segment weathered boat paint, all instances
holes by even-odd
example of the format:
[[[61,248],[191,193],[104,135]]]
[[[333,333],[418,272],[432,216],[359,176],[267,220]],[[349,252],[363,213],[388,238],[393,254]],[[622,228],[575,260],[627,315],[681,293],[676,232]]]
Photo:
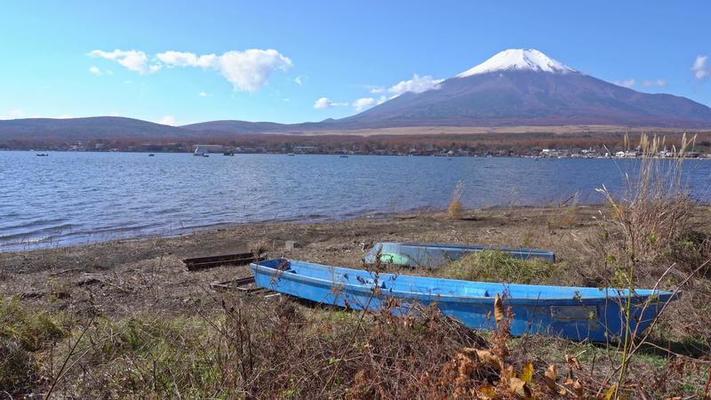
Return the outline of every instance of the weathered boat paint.
[[[555,262],[555,253],[548,250],[525,248],[511,248],[486,245],[467,245],[412,243],[383,242],[374,245],[362,260],[367,264],[372,266],[379,259],[381,263],[410,267],[418,267],[435,268],[459,259],[468,254],[491,250],[500,251],[512,257],[523,260],[538,259],[551,263]]]
[[[496,325],[492,310],[497,294],[504,297],[506,306],[512,309],[511,333],[516,336],[528,334],[542,334],[577,340],[604,342],[622,337],[627,329],[641,334],[651,323],[666,302],[673,300],[673,292],[642,289],[631,292],[625,289],[531,285],[466,281],[399,274],[377,273],[364,270],[330,266],[285,259],[272,259],[251,264],[257,286],[311,301],[359,310],[382,310],[391,298],[397,300],[398,306],[391,310],[395,313],[407,313],[416,302],[425,305],[434,304],[445,314],[474,329],[494,329]],[[628,298],[631,303],[631,318],[627,325],[624,309]]]

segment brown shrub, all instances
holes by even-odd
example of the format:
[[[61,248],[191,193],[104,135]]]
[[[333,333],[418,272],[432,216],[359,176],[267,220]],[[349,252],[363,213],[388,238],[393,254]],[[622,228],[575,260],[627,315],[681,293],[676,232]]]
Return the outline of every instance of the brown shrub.
[[[449,218],[454,220],[458,220],[462,219],[463,206],[461,200],[463,194],[464,186],[462,181],[459,181],[455,187],[452,194],[452,198],[447,209]]]

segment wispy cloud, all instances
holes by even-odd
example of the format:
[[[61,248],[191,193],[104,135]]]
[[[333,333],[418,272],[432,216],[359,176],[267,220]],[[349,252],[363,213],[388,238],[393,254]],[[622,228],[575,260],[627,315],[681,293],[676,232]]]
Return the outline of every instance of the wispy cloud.
[[[359,112],[390,100],[408,92],[417,93],[422,93],[431,90],[437,90],[445,79],[436,79],[429,75],[420,76],[414,73],[412,79],[400,81],[393,85],[388,87],[374,86],[368,86],[370,94],[380,95],[376,97],[361,97],[349,103],[357,112]],[[321,109],[330,108],[336,106],[348,105],[348,103],[335,103],[325,96],[315,101],[314,108]]]
[[[346,106],[349,104],[346,102],[335,102],[331,99],[326,97],[321,97],[315,101],[313,107],[316,109],[326,109],[336,107]]]
[[[368,97],[360,98],[354,101],[350,104],[355,108],[355,110],[359,112],[371,107],[381,104],[390,99],[386,96],[382,96],[378,98]]]
[[[173,126],[177,125],[177,121],[174,115],[166,115],[162,117],[161,118],[159,121],[160,124]]]
[[[26,113],[21,109],[17,108],[13,108],[8,110],[0,115],[0,120],[8,120],[13,119],[24,118],[26,117]]]
[[[304,81],[304,77],[300,76],[296,76],[293,80],[293,82],[299,86],[303,86]]]
[[[89,72],[93,75],[98,76],[102,76],[103,74],[102,70],[99,68],[95,66],[91,66],[89,69]]]
[[[273,72],[279,70],[285,71],[293,66],[292,60],[273,49],[250,49],[242,51],[227,51],[221,55],[211,54],[199,55],[195,53],[171,50],[156,54],[154,58],[150,58],[145,52],[136,50],[115,50],[110,52],[99,50],[94,50],[89,53],[90,56],[101,58],[116,62],[128,69],[141,74],[154,73],[164,68],[187,67],[217,70],[236,90],[251,92],[257,91],[265,85]]]
[[[209,68],[214,66],[218,58],[215,54],[202,55],[198,55],[189,52],[171,51],[165,51],[167,52],[157,53],[156,58],[169,67],[196,67]]]
[[[636,80],[634,79],[624,79],[626,80],[613,81],[613,83],[619,86],[630,88],[634,87],[636,83]]]
[[[406,92],[421,93],[426,91],[439,89],[440,85],[445,79],[436,79],[429,75],[420,76],[414,73],[412,79],[401,81],[389,87],[372,87],[369,91],[373,94],[388,94],[393,97],[398,96]]]
[[[363,98],[360,98],[356,100],[352,103],[352,105],[356,110],[357,111],[361,111],[367,108],[369,108],[375,105],[377,101],[377,100],[371,97],[367,97]]]
[[[210,95],[207,92],[203,91],[202,91],[198,93],[198,96],[203,97],[207,97]]]
[[[421,93],[426,91],[439,89],[440,85],[443,81],[443,79],[436,79],[429,75],[421,76],[414,74],[412,79],[401,81],[387,89],[387,92],[394,96],[398,96],[404,93],[410,92],[417,93]]]
[[[129,70],[143,74],[156,72],[161,69],[161,66],[157,64],[150,64],[148,56],[145,52],[136,50],[123,50],[117,49],[112,51],[94,50],[89,53],[90,57],[101,58],[116,62]]]
[[[711,67],[707,65],[708,63],[708,56],[702,56],[700,55],[696,57],[691,69],[694,74],[695,78],[699,79],[703,79],[711,76]]]
[[[654,80],[645,80],[642,82],[642,86],[647,87],[666,87],[668,83],[666,80],[662,79],[656,79]]]

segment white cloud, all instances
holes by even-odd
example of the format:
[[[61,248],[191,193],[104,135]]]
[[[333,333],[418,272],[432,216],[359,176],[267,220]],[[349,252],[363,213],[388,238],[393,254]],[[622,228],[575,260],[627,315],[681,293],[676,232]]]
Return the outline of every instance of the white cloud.
[[[199,55],[189,52],[171,51],[167,51],[162,53],[158,53],[156,56],[158,60],[171,67],[196,67],[207,68],[214,67],[218,58],[215,54]]]
[[[613,83],[619,86],[630,88],[636,85],[636,80],[634,79],[625,79],[627,80],[615,81]]]
[[[190,67],[216,70],[238,90],[250,92],[254,92],[262,88],[267,82],[272,72],[279,70],[285,71],[294,65],[291,60],[274,49],[249,49],[242,51],[228,51],[221,55],[210,54],[198,55],[193,53],[171,50],[156,54],[152,61],[144,51],[132,50],[115,50],[110,52],[99,50],[94,50],[88,54],[93,57],[102,58],[116,62],[130,70],[142,74],[157,72],[164,67]]]
[[[335,107],[346,106],[349,104],[346,102],[335,102],[332,100],[326,97],[321,97],[315,101],[313,107],[316,109],[325,109]]]
[[[315,101],[313,107],[316,109],[325,109],[331,107],[332,102],[329,98],[325,97],[321,97]]]
[[[657,79],[655,80],[644,80],[641,84],[645,87],[666,87],[668,83],[667,82],[666,80],[662,79]]]
[[[438,89],[443,79],[435,79],[430,75],[421,76],[414,74],[412,79],[401,81],[387,89],[387,92],[394,96],[398,96],[407,92],[420,93],[431,90]],[[374,93],[373,90],[370,91]]]
[[[693,65],[691,69],[694,73],[694,76],[698,79],[703,79],[707,77],[711,76],[711,66],[707,66],[708,56],[697,56]]]
[[[171,115],[164,115],[159,121],[160,124],[173,126],[177,125],[177,122],[175,116]]]
[[[355,109],[355,110],[359,112],[376,105],[380,105],[386,101],[391,99],[396,96],[389,97],[385,96],[381,96],[377,99],[370,97],[366,97],[357,99],[351,104]]]
[[[421,76],[414,73],[412,79],[401,81],[389,87],[371,86],[369,90],[370,94],[382,95],[377,99],[370,97],[366,97],[355,100],[352,104],[357,111],[361,111],[371,106],[381,104],[386,101],[394,98],[408,92],[417,93],[422,93],[426,91],[439,89],[444,79],[436,79],[429,75]]]
[[[14,108],[9,110],[5,113],[4,114],[0,114],[0,120],[9,120],[14,119],[25,118],[26,116],[25,112],[21,109],[17,108]]]
[[[356,110],[357,111],[362,111],[367,108],[369,108],[373,106],[377,103],[377,99],[370,97],[363,97],[365,98],[360,98],[356,100],[352,103],[352,105]]]
[[[91,57],[107,59],[118,63],[129,70],[143,74],[157,72],[162,67],[157,64],[149,64],[149,60],[147,55],[145,52],[136,50],[123,50],[117,49],[109,52],[100,50],[94,50],[89,53]]]
[[[444,79],[436,79],[429,75],[421,76],[414,74],[412,79],[401,81],[387,88],[375,86],[370,86],[369,90],[371,94],[379,94],[379,97],[366,97],[358,98],[349,104],[358,112],[383,103],[389,100],[408,92],[421,93],[426,91],[439,89]],[[314,108],[321,109],[329,108],[338,105],[347,105],[347,103],[335,103],[325,96],[315,101]]]
[[[202,91],[198,93],[198,96],[203,97],[207,97],[210,95],[207,92],[203,91]]]
[[[103,75],[103,71],[99,68],[95,66],[91,66],[89,69],[89,72],[93,75],[97,76],[101,76]]]
[[[256,91],[264,86],[272,72],[276,70],[285,70],[291,67],[293,64],[291,60],[273,49],[264,50],[258,49],[251,49],[243,51],[229,51],[220,56],[218,69],[227,80],[232,83],[235,88],[245,91],[252,92]]]
[[[303,83],[304,79],[302,76],[298,76],[293,79],[293,80],[298,86],[302,86],[304,82]]]

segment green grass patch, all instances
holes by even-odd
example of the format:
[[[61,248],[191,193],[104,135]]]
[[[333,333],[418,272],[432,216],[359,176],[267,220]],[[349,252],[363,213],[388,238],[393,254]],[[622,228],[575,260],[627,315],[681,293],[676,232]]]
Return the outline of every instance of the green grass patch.
[[[31,351],[37,351],[65,337],[67,333],[66,322],[61,315],[51,315],[46,312],[38,312],[24,307],[17,298],[6,299],[0,298],[0,338],[15,342],[21,345],[24,350]]]
[[[0,298],[0,392],[18,396],[26,393],[37,380],[38,372],[37,362],[33,353],[49,347],[66,336],[68,332],[66,321],[61,316],[29,309],[21,304],[20,300],[16,298]]]
[[[546,284],[559,281],[562,270],[561,265],[551,264],[538,259],[524,260],[514,258],[500,251],[492,250],[488,250],[468,255],[459,260],[451,263],[442,269],[439,273],[444,277],[464,280],[477,281],[503,282],[527,284]]]

